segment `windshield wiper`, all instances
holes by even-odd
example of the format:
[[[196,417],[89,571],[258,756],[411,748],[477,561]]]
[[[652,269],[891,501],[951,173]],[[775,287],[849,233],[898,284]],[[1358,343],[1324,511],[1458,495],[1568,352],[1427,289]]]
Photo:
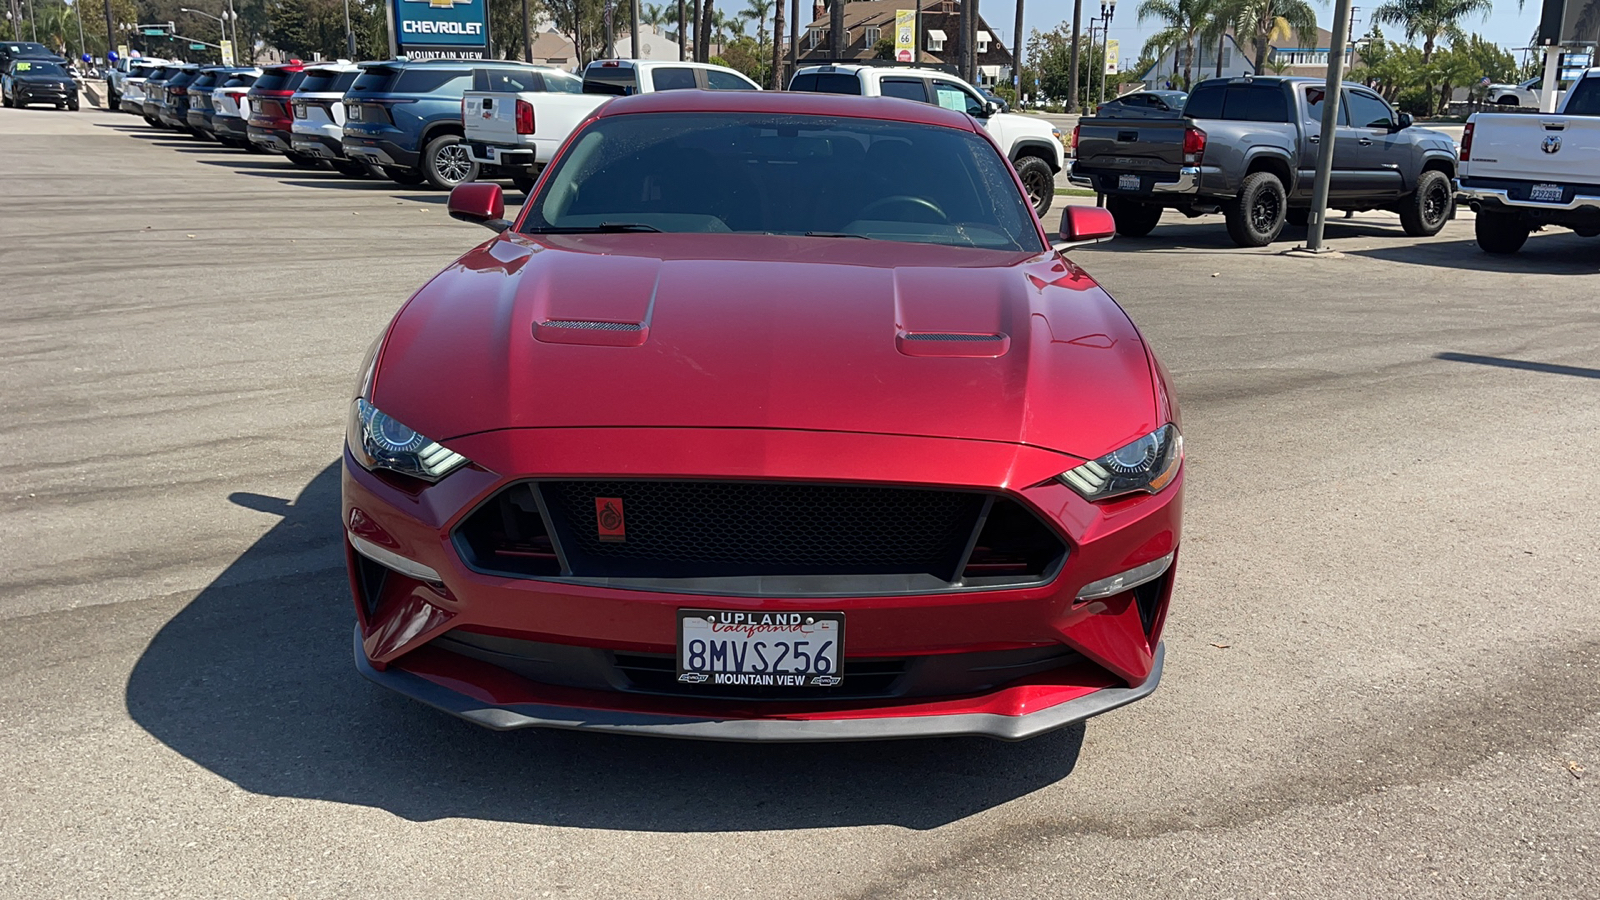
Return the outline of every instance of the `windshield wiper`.
[[[577,226],[541,228],[533,229],[528,233],[545,234],[598,233],[650,232],[659,233],[660,229],[650,225],[641,223],[617,222],[605,222],[592,226]]]
[[[802,236],[832,238],[853,238],[867,240],[875,240],[865,234],[837,232],[813,231],[804,232]]]

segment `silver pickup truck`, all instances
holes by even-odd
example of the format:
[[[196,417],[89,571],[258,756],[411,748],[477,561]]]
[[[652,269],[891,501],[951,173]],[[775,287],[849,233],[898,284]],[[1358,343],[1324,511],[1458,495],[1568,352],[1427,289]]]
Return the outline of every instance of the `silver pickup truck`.
[[[1154,228],[1163,210],[1172,208],[1192,217],[1221,211],[1231,237],[1239,246],[1264,246],[1277,239],[1285,224],[1305,225],[1309,216],[1326,89],[1324,80],[1285,77],[1247,77],[1207,80],[1194,86],[1180,119],[1084,118],[1073,135],[1076,157],[1071,182],[1103,194],[1121,235],[1144,236]],[[1438,232],[1451,215],[1457,162],[1454,142],[1448,135],[1413,126],[1409,114],[1397,113],[1371,89],[1346,83],[1335,138],[1329,206],[1341,210],[1389,209],[1398,212],[1407,235],[1428,236]]]

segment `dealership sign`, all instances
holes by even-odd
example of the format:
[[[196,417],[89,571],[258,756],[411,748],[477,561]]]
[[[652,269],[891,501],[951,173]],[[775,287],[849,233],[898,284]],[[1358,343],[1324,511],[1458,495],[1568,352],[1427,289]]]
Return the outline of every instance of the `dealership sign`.
[[[389,10],[396,53],[415,59],[447,58],[484,59],[488,54],[488,19],[487,0],[389,0]]]

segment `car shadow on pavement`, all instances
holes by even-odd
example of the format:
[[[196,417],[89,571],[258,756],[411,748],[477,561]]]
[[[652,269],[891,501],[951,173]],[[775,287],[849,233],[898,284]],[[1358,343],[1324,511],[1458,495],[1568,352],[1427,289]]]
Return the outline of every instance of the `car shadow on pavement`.
[[[1600,272],[1600,260],[1594,252],[1594,240],[1564,230],[1549,234],[1534,234],[1517,254],[1493,255],[1481,251],[1475,239],[1451,240],[1423,240],[1411,243],[1349,251],[1349,255],[1425,266],[1502,273],[1572,275],[1593,275]]]
[[[353,618],[339,530],[338,463],[318,474],[292,502],[242,493],[229,500],[283,518],[160,629],[136,662],[126,687],[127,711],[140,726],[180,755],[251,792],[376,807],[411,820],[463,817],[585,828],[682,832],[811,828],[882,824],[927,830],[986,810],[1055,783],[1073,772],[1085,734],[1081,724],[1016,745],[973,738],[848,744],[724,744],[540,730],[493,732],[448,716],[367,683],[357,674],[350,655]]]

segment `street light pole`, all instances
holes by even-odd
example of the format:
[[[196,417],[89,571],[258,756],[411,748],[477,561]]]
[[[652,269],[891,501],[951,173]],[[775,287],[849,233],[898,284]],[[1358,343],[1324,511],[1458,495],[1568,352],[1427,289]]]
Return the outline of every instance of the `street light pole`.
[[[1102,50],[1099,63],[1100,75],[1100,89],[1097,103],[1104,103],[1105,93],[1108,63],[1109,45],[1109,29],[1114,16],[1117,0],[1103,0],[1101,7],[1102,17]]]
[[[1314,253],[1323,252],[1324,225],[1330,187],[1338,113],[1341,106],[1345,37],[1351,12],[1351,0],[1336,0],[1329,55],[1329,66],[1326,81],[1312,205],[1309,218],[1309,229],[1305,250]]]

